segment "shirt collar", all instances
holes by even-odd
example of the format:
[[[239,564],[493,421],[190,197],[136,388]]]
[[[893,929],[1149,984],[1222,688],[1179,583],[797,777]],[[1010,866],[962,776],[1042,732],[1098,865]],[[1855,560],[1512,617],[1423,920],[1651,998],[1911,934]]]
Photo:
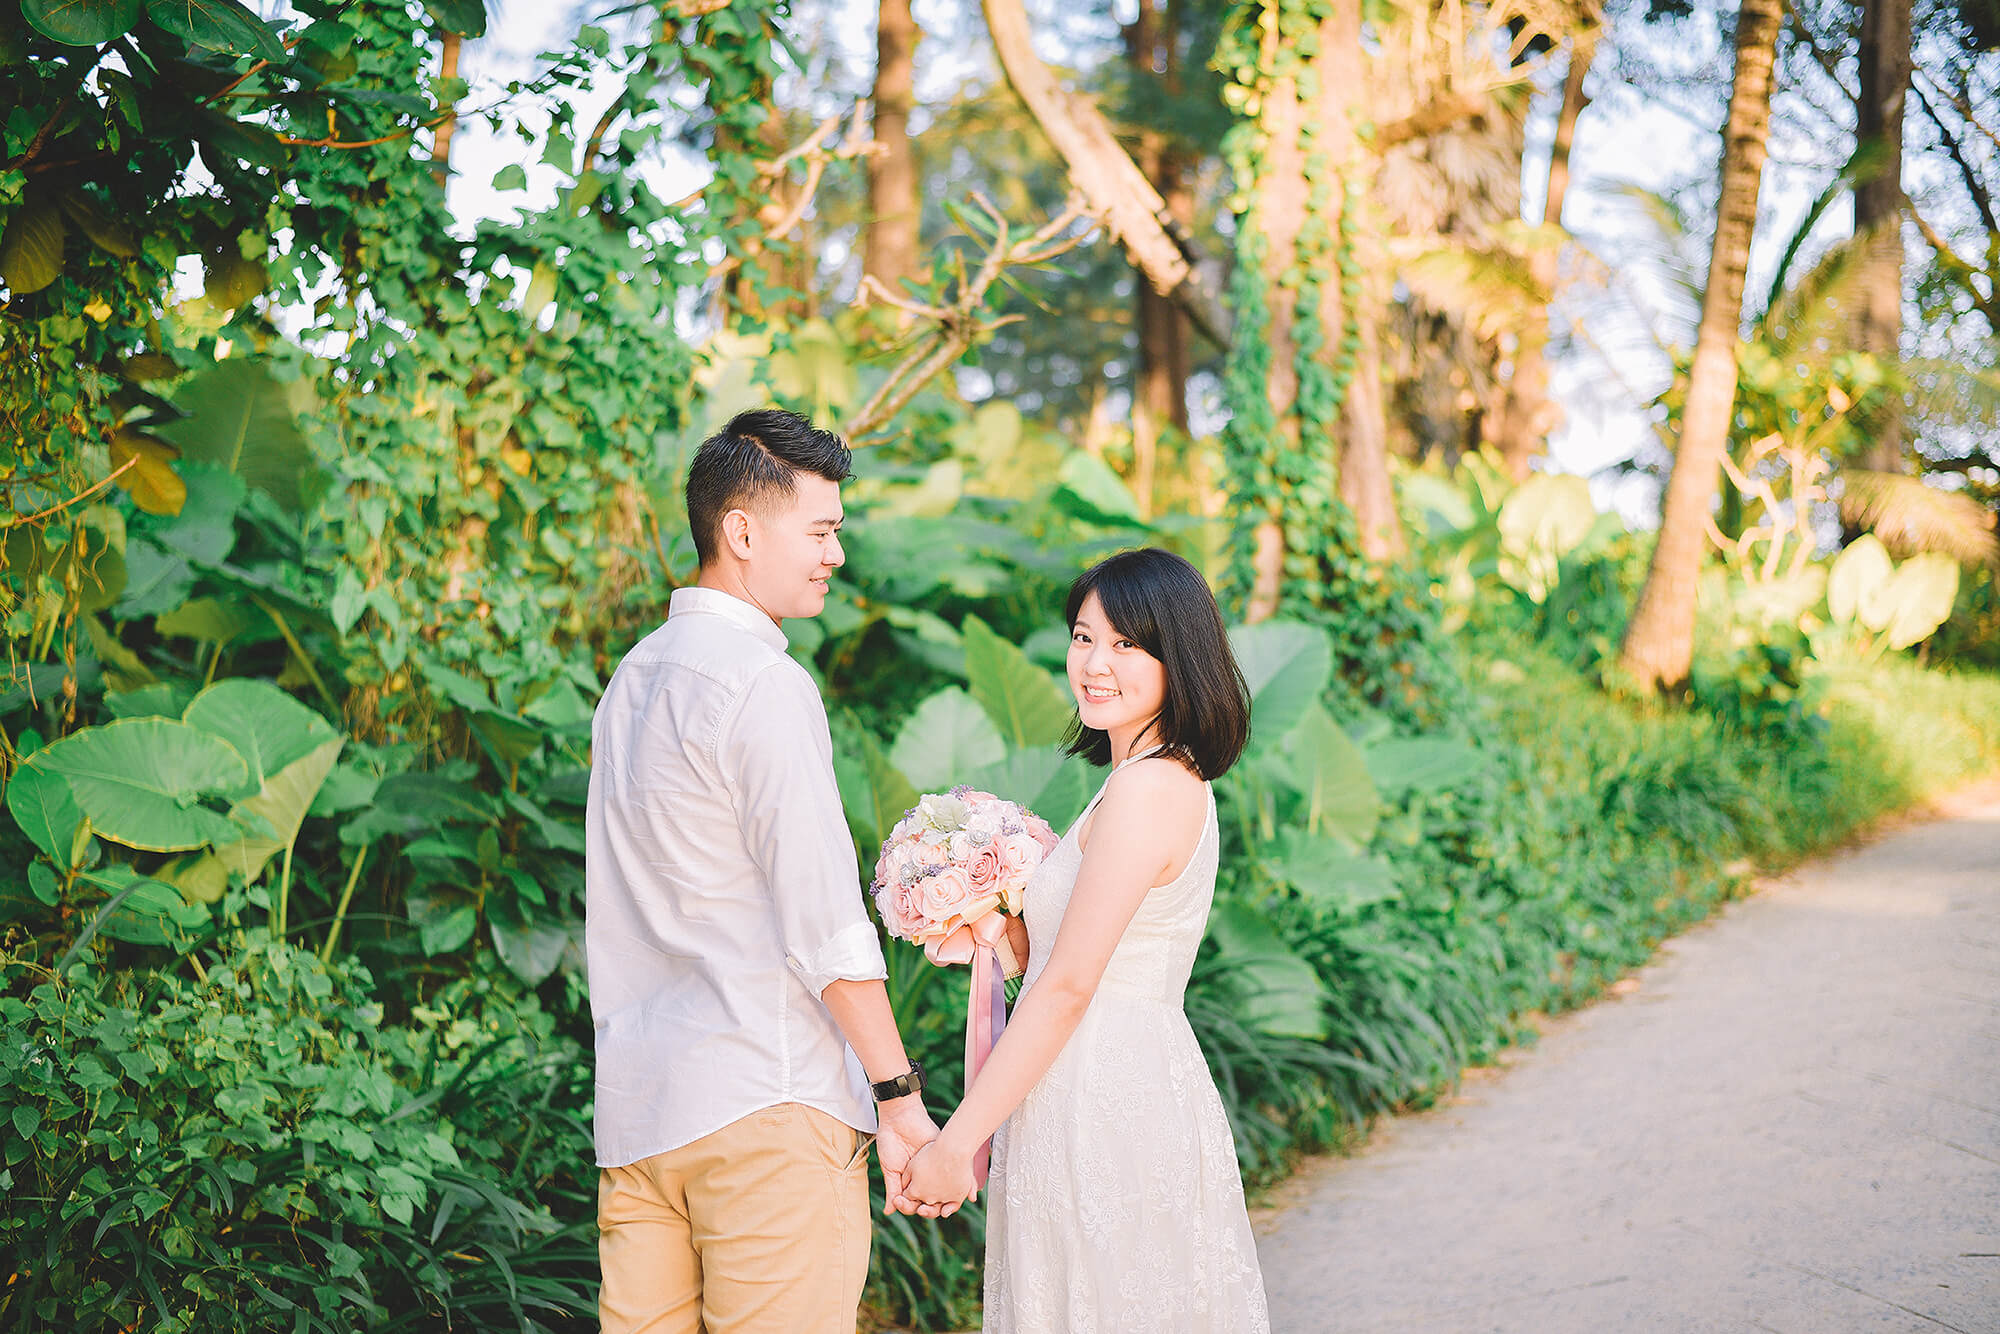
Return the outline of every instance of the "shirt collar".
[[[690,586],[674,590],[670,596],[669,616],[698,613],[717,615],[750,632],[779,652],[788,651],[788,641],[780,626],[759,608],[727,592],[698,586]]]

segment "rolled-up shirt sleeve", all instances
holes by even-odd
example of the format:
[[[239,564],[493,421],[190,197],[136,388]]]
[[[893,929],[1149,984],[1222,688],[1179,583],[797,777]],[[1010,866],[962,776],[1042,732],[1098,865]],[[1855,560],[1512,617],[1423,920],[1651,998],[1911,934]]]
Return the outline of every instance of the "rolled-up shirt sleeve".
[[[811,681],[786,662],[762,670],[746,688],[716,736],[716,761],[729,778],[732,800],[750,852],[770,885],[781,939],[789,967],[816,997],[834,981],[885,979],[887,970],[875,928],[866,912],[852,841],[833,774],[830,736],[824,712]]]

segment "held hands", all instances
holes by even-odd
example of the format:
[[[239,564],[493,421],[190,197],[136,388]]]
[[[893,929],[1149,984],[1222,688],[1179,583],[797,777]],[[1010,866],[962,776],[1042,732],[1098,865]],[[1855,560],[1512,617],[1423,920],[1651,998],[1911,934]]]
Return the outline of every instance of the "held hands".
[[[885,1213],[897,1212],[933,1218],[950,1213],[936,1204],[920,1202],[908,1193],[907,1170],[914,1155],[937,1138],[938,1130],[923,1106],[920,1095],[913,1095],[879,1103],[878,1157],[885,1181]]]
[[[919,1205],[919,1210],[935,1209],[937,1216],[951,1216],[968,1200],[976,1200],[979,1186],[973,1170],[974,1149],[957,1146],[953,1137],[941,1135],[923,1148],[910,1160],[905,1171],[904,1188],[907,1195]]]

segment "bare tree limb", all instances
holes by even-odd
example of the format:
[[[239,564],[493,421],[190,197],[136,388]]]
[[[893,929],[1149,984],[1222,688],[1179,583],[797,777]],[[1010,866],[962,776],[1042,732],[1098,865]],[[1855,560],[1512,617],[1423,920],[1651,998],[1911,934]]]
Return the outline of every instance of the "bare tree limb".
[[[1075,224],[1093,215],[1081,197],[1073,196],[1062,211],[1032,233],[1017,240],[1004,215],[982,194],[974,193],[973,202],[993,225],[993,239],[982,262],[970,279],[962,276],[949,304],[926,304],[894,290],[871,274],[864,274],[856,298],[857,304],[879,303],[893,308],[928,326],[914,336],[912,349],[843,429],[849,439],[858,441],[893,418],[924,385],[958,361],[965,352],[998,329],[1022,319],[1020,315],[987,315],[984,308],[986,293],[1008,267],[1042,264],[1080,244],[1091,232],[1071,232]]]

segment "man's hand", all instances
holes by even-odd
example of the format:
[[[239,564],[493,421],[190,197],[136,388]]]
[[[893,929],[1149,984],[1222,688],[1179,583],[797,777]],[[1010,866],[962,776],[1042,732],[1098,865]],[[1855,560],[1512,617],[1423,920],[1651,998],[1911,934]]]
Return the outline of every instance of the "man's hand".
[[[917,1213],[925,1217],[938,1217],[941,1211],[937,1205],[922,1204],[907,1194],[906,1175],[911,1158],[938,1136],[938,1130],[923,1106],[920,1095],[913,1094],[879,1103],[878,1156],[885,1179],[885,1212]]]

